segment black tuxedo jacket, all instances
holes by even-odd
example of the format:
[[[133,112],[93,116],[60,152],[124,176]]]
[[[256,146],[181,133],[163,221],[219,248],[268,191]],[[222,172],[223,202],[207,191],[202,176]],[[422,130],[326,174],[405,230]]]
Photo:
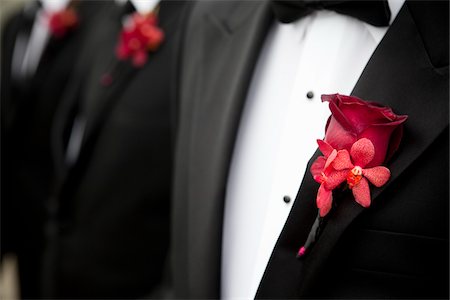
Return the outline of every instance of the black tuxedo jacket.
[[[175,80],[179,31],[182,27],[185,4],[181,2],[162,1],[159,10],[159,24],[165,34],[165,40],[157,51],[149,54],[147,63],[139,68],[133,66],[130,60],[121,61],[116,58],[115,51],[122,25],[122,18],[135,11],[130,3],[120,6],[115,3],[99,14],[92,31],[85,40],[74,79],[66,92],[66,96],[55,120],[54,129],[53,151],[59,177],[50,211],[48,242],[45,258],[44,288],[48,297],[67,298],[133,298],[147,296],[160,281],[163,273],[169,242],[170,191],[173,149],[172,140],[174,101],[172,80]],[[84,116],[87,121],[83,140],[78,158],[71,168],[64,163],[65,146],[73,115]],[[103,85],[101,79],[106,72],[113,79],[109,85]]]
[[[28,42],[36,14],[39,8],[38,1],[27,3],[23,10],[13,15],[4,25],[2,32],[1,57],[1,167],[2,171],[1,184],[1,226],[1,253],[15,252],[18,256],[21,291],[22,297],[27,298],[39,297],[38,287],[40,263],[43,244],[44,205],[49,195],[54,169],[50,152],[50,127],[64,88],[68,82],[73,68],[75,58],[78,54],[81,40],[90,26],[92,18],[103,4],[99,2],[79,2],[74,5],[79,21],[79,26],[61,38],[51,37],[45,48],[35,74],[25,77],[14,76],[12,68],[14,53],[19,51],[20,42]],[[22,60],[21,56],[16,54],[14,59]]]
[[[353,200],[351,194],[344,194],[315,245],[304,259],[296,259],[296,253],[305,240],[317,215],[315,201],[318,185],[307,171],[304,177],[293,207],[272,254],[257,292],[257,298],[373,298],[392,297],[421,298],[448,297],[448,223],[449,219],[448,168],[448,99],[449,95],[448,74],[448,2],[411,2],[407,1],[372,56],[353,90],[353,95],[392,107],[395,112],[410,115],[405,127],[402,144],[397,154],[388,164],[393,175],[387,185],[372,191],[372,206],[365,210]],[[173,266],[174,286],[177,297],[188,298],[220,298],[220,268],[223,210],[228,172],[241,113],[256,61],[269,27],[274,20],[268,2],[219,2],[200,2],[194,7],[187,29],[182,66],[180,97],[180,122],[175,167],[173,245]]]

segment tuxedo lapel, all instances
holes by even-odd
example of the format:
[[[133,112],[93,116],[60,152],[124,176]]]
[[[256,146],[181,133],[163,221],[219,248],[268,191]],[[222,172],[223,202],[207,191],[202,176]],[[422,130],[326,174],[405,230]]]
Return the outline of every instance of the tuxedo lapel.
[[[94,51],[96,54],[98,47],[105,47],[101,50],[106,54],[100,57],[102,58],[106,57],[110,62],[114,58],[108,42],[100,38],[106,36],[112,31],[117,31],[118,23],[120,23],[120,7],[105,5],[102,9],[102,19],[96,19],[91,21],[89,25],[82,23],[81,25],[87,27],[83,30],[89,30],[88,26],[92,26],[96,28],[93,34],[87,34],[81,42],[85,45],[77,51],[81,52],[78,58],[69,83],[63,94],[62,100],[58,107],[53,123],[52,134],[52,154],[55,166],[57,182],[55,182],[55,187],[57,192],[61,188],[61,184],[65,181],[68,171],[66,159],[66,148],[73,124],[75,118],[81,113],[86,114],[87,108],[85,102],[91,103],[94,102],[92,98],[103,92],[100,85],[100,77],[97,82],[98,87],[94,91],[90,90],[86,93],[83,93],[87,85],[87,78],[90,74],[90,70],[98,65],[99,61],[93,61],[93,51],[91,47],[97,47]],[[97,13],[97,9],[92,9],[91,5],[83,5],[80,3],[77,7],[78,12],[82,22],[87,21],[87,19]],[[45,55],[52,55],[47,50]],[[89,101],[82,102],[85,97]],[[57,42],[52,38],[50,42]],[[38,72],[43,70],[38,68]],[[102,62],[102,66],[106,65]]]
[[[374,101],[390,107],[398,114],[407,114],[409,118],[405,125],[402,143],[398,152],[387,165],[392,173],[390,181],[381,188],[372,188],[372,202],[378,201],[378,196],[407,169],[448,126],[448,66],[436,69],[432,64],[419,29],[410,11],[410,3],[406,2],[370,60],[354,89],[352,94],[363,99]],[[257,298],[296,297],[308,295],[308,288],[316,282],[327,259],[332,252],[335,245],[348,226],[365,210],[353,200],[351,193],[344,193],[342,199],[336,199],[340,205],[331,215],[318,240],[304,260],[296,260],[296,252],[306,239],[304,225],[309,222],[308,232],[315,218],[310,207],[315,205],[315,196],[319,184],[312,183],[306,190],[302,185],[293,208],[272,255],[259,289]],[[313,182],[308,168],[303,182]]]
[[[247,2],[236,2],[232,4],[223,2],[214,3],[213,13],[204,13],[194,37],[187,37],[186,41],[203,45],[190,59],[198,61],[198,68],[183,70],[183,78],[189,79],[182,83],[181,92],[184,98],[190,100],[181,102],[182,117],[180,121],[179,136],[187,138],[178,140],[187,151],[178,154],[180,173],[187,172],[188,183],[181,186],[190,187],[186,190],[175,187],[176,198],[182,200],[174,204],[175,235],[173,249],[182,249],[175,258],[183,260],[175,265],[182,266],[188,264],[187,269],[178,270],[181,280],[175,284],[182,286],[182,295],[190,295],[197,298],[220,298],[220,267],[223,209],[227,176],[235,138],[246,93],[262,42],[271,19],[267,3]],[[199,90],[198,80],[203,81]]]
[[[118,100],[128,82],[130,81],[137,70],[127,61],[120,61],[115,57],[111,57],[111,68],[105,70],[105,74],[111,75],[112,81],[110,86],[102,86],[100,77],[97,85],[99,90],[96,94],[98,97],[89,102],[85,107],[84,114],[86,118],[86,128],[83,140],[82,151],[84,151],[85,147],[91,139],[94,139],[105,119],[114,106],[116,100]]]
[[[15,121],[16,115],[16,111],[21,109],[28,99],[24,96],[30,88],[30,78],[23,71],[23,63],[28,45],[30,41],[31,32],[36,15],[39,9],[39,2],[33,2],[26,5],[21,12],[12,18],[9,25],[5,24],[6,29],[2,31],[2,56],[2,110],[3,126],[9,127]],[[11,100],[12,93],[16,93],[15,99]]]
[[[125,15],[131,13],[131,4],[127,2],[123,7],[117,6],[112,7],[110,14],[103,22],[101,35],[108,37],[101,51],[96,50],[98,61],[94,62],[100,68],[94,68],[92,72],[95,78],[90,78],[92,82],[84,95],[81,112],[86,119],[86,128],[83,141],[83,148],[89,141],[89,139],[93,138],[114,104],[114,100],[119,99],[126,86],[137,70],[137,68],[133,67],[129,61],[118,60],[115,50],[122,27],[122,20]],[[104,76],[110,77],[110,82],[102,82]]]

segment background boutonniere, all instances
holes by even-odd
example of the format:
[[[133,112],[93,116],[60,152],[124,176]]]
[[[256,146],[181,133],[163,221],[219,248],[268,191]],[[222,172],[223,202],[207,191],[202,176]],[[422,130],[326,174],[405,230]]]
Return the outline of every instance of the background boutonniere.
[[[369,182],[376,187],[382,187],[390,178],[390,172],[388,168],[382,165],[388,161],[399,147],[403,132],[402,125],[407,119],[407,115],[396,115],[389,107],[385,107],[373,102],[364,101],[356,97],[333,94],[331,95],[322,95],[322,101],[328,102],[332,114],[327,122],[324,140],[318,140],[319,149],[323,155],[318,157],[311,166],[311,174],[320,185],[317,195],[316,203],[319,210],[319,214],[304,246],[299,249],[298,256],[306,255],[307,250],[317,238],[323,219],[331,212],[333,201],[333,191],[339,188],[350,188],[356,202],[364,207],[369,207],[371,203]]]
[[[49,29],[52,35],[57,38],[61,38],[65,36],[69,32],[77,27],[79,22],[77,13],[74,8],[70,7],[56,12],[50,13],[47,15]]]
[[[157,10],[146,15],[142,15],[138,13],[134,13],[130,19],[125,25],[120,33],[119,42],[117,46],[116,52],[118,59],[124,60],[131,58],[132,62],[135,67],[142,67],[147,61],[149,51],[156,51],[164,40],[164,33],[158,25],[159,19],[158,21]]]

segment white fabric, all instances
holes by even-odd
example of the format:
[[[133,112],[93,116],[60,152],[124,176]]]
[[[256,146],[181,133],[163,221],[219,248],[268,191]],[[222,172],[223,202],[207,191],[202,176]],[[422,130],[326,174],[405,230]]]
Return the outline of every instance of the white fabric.
[[[151,12],[158,4],[159,2],[159,0],[131,0],[131,2],[135,8],[137,12],[144,15]]]
[[[56,12],[62,10],[66,8],[70,1],[71,0],[40,0],[45,11],[50,12]]]
[[[82,116],[77,116],[74,121],[71,132],[67,147],[66,154],[66,165],[71,166],[75,163],[79,155],[85,130],[86,120]]]
[[[33,26],[31,32],[25,54],[22,64],[21,74],[25,76],[32,76],[35,72],[38,66],[43,53],[47,45],[50,38],[50,32],[47,24],[48,20],[46,16],[46,12],[41,9],[37,12]]]
[[[226,192],[223,235],[221,297],[227,299],[250,299],[254,297],[271,254],[292,206],[304,175],[311,176],[305,166],[317,148],[316,139],[323,138],[326,121],[330,114],[327,104],[321,102],[320,95],[333,93],[350,94],[373,52],[389,27],[377,28],[356,19],[329,11],[319,11],[291,24],[274,23],[263,46],[250,87],[244,109],[233,154]],[[389,1],[393,19],[402,5],[402,0]],[[305,96],[310,90],[315,94],[312,100]],[[288,204],[283,201],[285,194],[292,199]]]
[[[19,74],[24,77],[31,76],[35,73],[41,59],[43,53],[47,45],[50,38],[50,33],[48,25],[48,16],[49,14],[66,8],[70,0],[41,0],[42,7],[36,14],[36,15],[23,58],[20,69]],[[16,42],[17,47],[21,45]],[[17,51],[22,51],[21,49],[17,48]]]

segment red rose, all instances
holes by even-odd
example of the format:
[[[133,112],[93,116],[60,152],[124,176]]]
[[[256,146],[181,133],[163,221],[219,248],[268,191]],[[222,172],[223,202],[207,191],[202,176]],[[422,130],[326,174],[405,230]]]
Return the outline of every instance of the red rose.
[[[367,167],[379,166],[389,159],[398,148],[402,135],[402,123],[406,121],[407,115],[396,115],[390,108],[382,106],[376,103],[364,101],[356,97],[334,94],[330,95],[322,95],[322,101],[328,101],[332,114],[326,125],[325,141],[335,149],[345,149],[349,151],[354,143],[361,138],[367,138],[373,143],[375,150],[374,158]]]

